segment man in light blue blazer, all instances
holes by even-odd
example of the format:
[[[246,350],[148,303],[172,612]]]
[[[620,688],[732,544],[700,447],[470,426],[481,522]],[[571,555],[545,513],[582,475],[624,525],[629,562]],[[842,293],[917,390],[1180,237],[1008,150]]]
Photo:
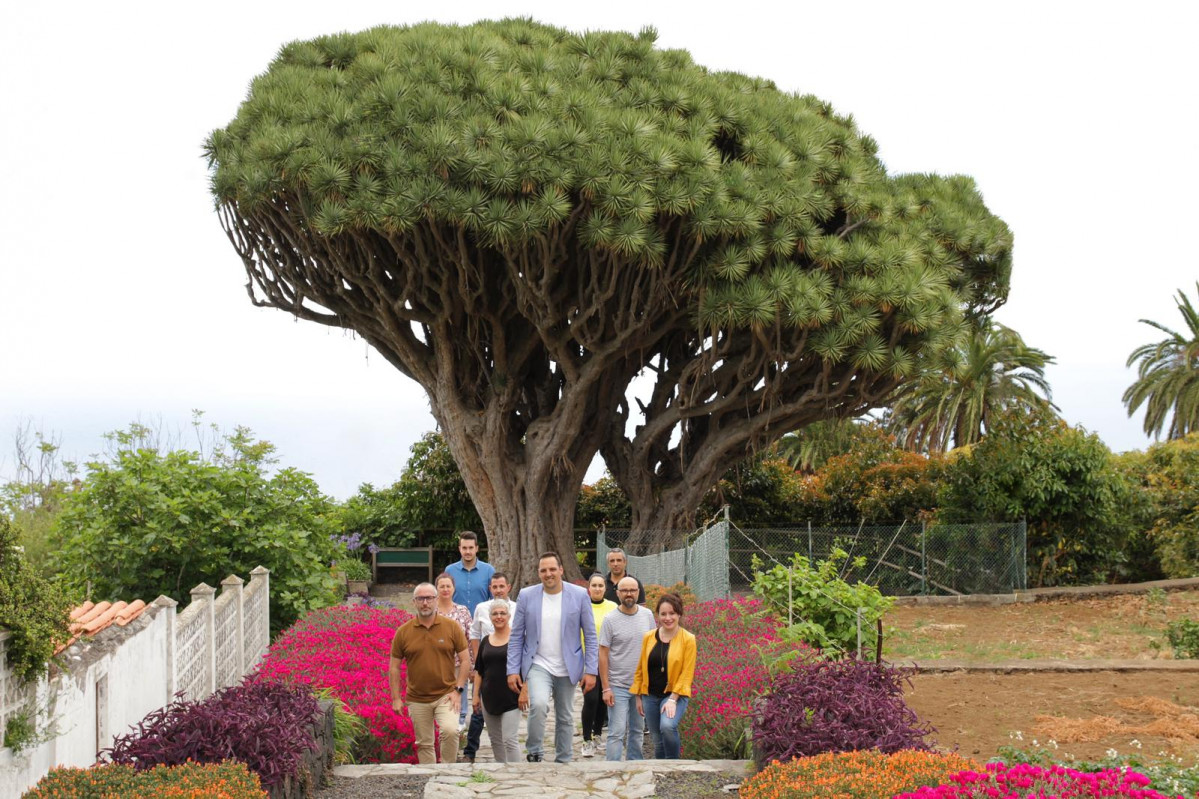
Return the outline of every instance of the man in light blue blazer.
[[[545,724],[551,694],[555,707],[555,762],[570,762],[572,754],[574,687],[581,682],[585,693],[593,687],[598,670],[598,649],[595,625],[588,592],[579,586],[563,583],[563,563],[557,553],[545,553],[539,558],[538,573],[542,585],[524,588],[517,597],[518,608],[509,638],[507,668],[509,686],[515,693],[527,686],[529,715],[526,746],[528,762],[542,762]]]

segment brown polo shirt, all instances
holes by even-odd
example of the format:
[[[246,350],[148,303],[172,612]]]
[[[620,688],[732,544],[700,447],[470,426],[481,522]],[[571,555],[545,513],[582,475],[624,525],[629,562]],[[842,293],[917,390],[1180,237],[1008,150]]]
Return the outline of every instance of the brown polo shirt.
[[[457,680],[455,665],[455,654],[467,649],[468,645],[461,627],[456,621],[437,614],[433,624],[426,629],[415,616],[396,630],[391,647],[391,657],[399,658],[407,662],[407,700],[411,702],[426,703],[434,702],[456,688]]]

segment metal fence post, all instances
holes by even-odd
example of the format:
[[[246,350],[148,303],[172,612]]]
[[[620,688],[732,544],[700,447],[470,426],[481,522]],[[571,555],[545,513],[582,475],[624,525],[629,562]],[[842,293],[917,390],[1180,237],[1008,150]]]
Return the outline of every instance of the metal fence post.
[[[926,544],[927,522],[922,519],[921,534],[921,595],[927,595],[927,565]]]

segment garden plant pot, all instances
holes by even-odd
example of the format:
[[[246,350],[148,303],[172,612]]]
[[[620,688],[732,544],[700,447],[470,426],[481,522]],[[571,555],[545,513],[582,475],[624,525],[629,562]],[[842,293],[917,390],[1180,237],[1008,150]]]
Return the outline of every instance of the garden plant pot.
[[[347,580],[347,590],[349,594],[368,593],[369,580]]]

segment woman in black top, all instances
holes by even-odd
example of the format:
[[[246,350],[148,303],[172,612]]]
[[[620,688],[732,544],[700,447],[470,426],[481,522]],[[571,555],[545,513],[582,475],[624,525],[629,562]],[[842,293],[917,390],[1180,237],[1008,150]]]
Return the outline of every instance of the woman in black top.
[[[509,689],[507,682],[507,652],[510,633],[510,615],[515,603],[493,600],[490,610],[490,619],[495,631],[481,640],[475,662],[474,692],[473,707],[476,712],[482,712],[496,761],[502,763],[519,761],[518,735],[521,715],[518,705],[518,695]]]

